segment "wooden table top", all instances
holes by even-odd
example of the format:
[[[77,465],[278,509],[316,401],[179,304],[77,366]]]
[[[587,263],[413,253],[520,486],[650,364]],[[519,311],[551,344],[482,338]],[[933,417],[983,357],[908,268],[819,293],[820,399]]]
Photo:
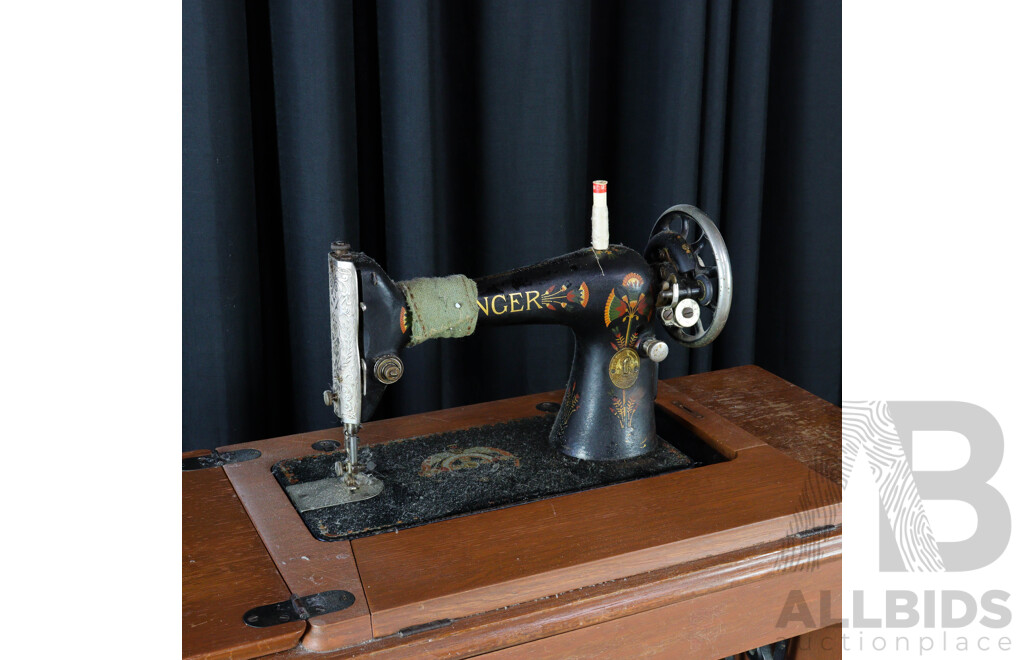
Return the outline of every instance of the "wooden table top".
[[[820,473],[840,485],[842,472],[841,439],[841,412],[840,408],[757,366],[747,365],[738,367],[672,379],[665,382],[683,390],[709,408],[756,436],[763,441]]]
[[[707,588],[710,583],[728,573],[730,562],[746,570],[775,551],[766,545],[755,552],[730,552],[718,557],[647,572],[628,579],[581,589],[557,602],[535,601],[459,619],[442,631],[394,636],[328,654],[322,657],[354,657],[365,654],[387,657],[417,657],[436,654],[459,656],[526,642],[574,628],[653,607],[658,603],[677,599],[684,583],[691,589]],[[679,398],[695,402],[837,484],[841,481],[841,414],[839,408],[755,366],[747,366],[662,381],[659,403],[679,392]],[[205,553],[231,556],[233,551],[223,544],[245,546],[259,568],[253,575],[253,589],[264,589],[256,599],[268,602],[287,599],[288,592],[265,550],[253,546],[253,524],[237,517],[241,508],[219,481],[222,520],[234,520],[237,531],[224,530],[221,521],[215,535],[202,520],[194,474],[209,473],[203,480],[224,479],[222,467],[184,475],[183,496],[188,503],[188,518],[183,504],[183,566]],[[222,649],[236,657],[253,657],[293,645],[306,624],[299,622],[268,629],[241,629],[242,638],[233,640],[215,627],[194,626],[196,610],[215,593],[224,593],[238,574],[222,573],[217,583],[213,570],[200,580],[194,571],[183,582],[183,644],[196,657],[219,657],[216,653],[205,656],[201,649]],[[841,558],[841,528],[819,539],[831,559]],[[250,602],[254,596],[232,586],[230,620],[243,601]],[[424,415],[432,423],[460,410],[487,410],[481,405]],[[375,423],[399,429],[419,415]],[[304,656],[309,652],[296,648],[276,655],[285,658]],[[189,624],[185,624],[186,604],[190,607]],[[702,571],[713,577],[701,580]]]

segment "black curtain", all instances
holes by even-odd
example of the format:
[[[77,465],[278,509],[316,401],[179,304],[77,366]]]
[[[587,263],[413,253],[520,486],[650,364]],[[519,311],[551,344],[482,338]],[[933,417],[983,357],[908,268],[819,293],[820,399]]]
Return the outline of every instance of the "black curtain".
[[[840,389],[841,56],[839,2],[805,0],[653,1],[642,2],[465,0],[291,1],[185,0],[183,15],[183,448],[210,447],[332,426],[337,422],[321,400],[330,369],[326,253],[331,240],[343,239],[376,258],[395,279],[460,273],[476,278],[589,245],[590,180],[608,178],[612,240],[641,250],[653,223],[665,207],[694,202],[719,222],[730,250],[736,279],[731,319],[716,344],[693,352],[674,345],[661,370],[662,378],[754,362],[835,403]],[[571,332],[559,327],[489,328],[467,339],[431,342],[404,352],[406,376],[387,393],[377,417],[405,414],[563,387],[572,356]]]

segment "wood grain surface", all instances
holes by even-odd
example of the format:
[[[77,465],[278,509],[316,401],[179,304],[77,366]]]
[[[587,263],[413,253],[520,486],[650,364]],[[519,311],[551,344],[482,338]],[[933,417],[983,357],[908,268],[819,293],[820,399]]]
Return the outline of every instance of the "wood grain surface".
[[[520,658],[539,660],[649,658],[711,660],[803,634],[809,630],[805,623],[792,621],[779,628],[779,619],[791,590],[799,590],[805,594],[805,601],[812,612],[819,612],[821,597],[841,599],[840,590],[822,592],[821,585],[841,585],[841,559],[833,557],[816,565],[813,570],[779,573],[733,588],[700,595],[655,609],[486,654],[481,657],[497,660]]]
[[[280,460],[315,454],[312,445],[320,440],[334,440],[345,444],[341,427],[218,448],[223,451],[251,448],[261,451],[260,458],[224,467],[226,472],[289,588],[300,597],[324,590],[341,589],[351,592],[357,599],[352,606],[343,611],[312,618],[301,642],[306,649],[322,651],[360,643],[373,638],[370,615],[349,541],[322,542],[312,536],[271,472],[271,467]],[[366,423],[360,433],[361,444],[368,445],[458,428],[498,423],[509,419],[546,414],[536,408],[539,403],[562,400],[560,391]]]
[[[252,658],[295,646],[306,627],[304,622],[295,622],[262,629],[248,627],[243,621],[243,614],[252,607],[287,600],[290,594],[221,468],[212,468],[182,473],[182,636],[183,658]]]
[[[755,571],[725,582],[708,577],[656,594],[673,570],[692,577],[730,565],[728,557],[749,557],[774,544],[793,549],[809,542],[792,534],[821,525],[841,525],[841,493],[836,483],[841,472],[839,409],[756,367],[749,366],[659,382],[659,404],[732,460],[725,463],[584,492],[348,542],[325,543],[314,540],[268,470],[276,460],[312,454],[311,443],[324,439],[343,440],[340,428],[219,448],[223,450],[253,447],[265,452],[261,459],[228,466],[227,470],[291,590],[302,596],[307,587],[348,589],[357,596],[357,604],[332,619],[314,617],[302,643],[308,649],[346,648],[320,657],[461,657],[562,635],[581,626],[593,627],[650,610],[664,609],[712,588],[732,590],[752,579],[768,579]],[[561,400],[561,391],[367,423],[360,440],[369,444],[540,414],[536,403]],[[455,619],[431,631],[418,632],[408,627],[447,618]],[[841,529],[832,533],[837,566],[841,556]],[[282,653],[282,658],[304,653],[298,649]]]
[[[473,656],[580,629],[597,631],[596,626],[626,616],[657,609],[667,613],[666,605],[720,591],[731,591],[774,575],[787,575],[792,580],[799,580],[801,574],[814,573],[814,587],[819,592],[808,597],[820,597],[822,591],[836,595],[832,611],[840,616],[841,575],[817,572],[824,563],[841,559],[841,532],[836,530],[813,538],[776,542],[645,573],[503,608],[456,620],[447,625],[427,631],[379,638],[368,643],[319,656],[332,659],[361,658],[379,660],[409,660],[419,658],[453,658]],[[642,656],[643,639],[628,632],[620,637],[634,649],[635,655]],[[306,656],[300,649],[275,655],[275,660],[291,660]],[[737,616],[745,621],[746,611],[754,601],[738,599],[743,608]],[[690,635],[699,637],[707,626],[696,626],[687,630]],[[678,621],[670,618],[663,623],[668,628],[678,627]],[[633,657],[634,653],[625,653],[619,657]],[[796,634],[797,627],[785,632]],[[725,657],[724,653],[708,657]]]
[[[406,627],[467,615],[771,541],[809,529],[839,523],[841,494],[835,483],[815,488],[817,502],[806,499],[808,483],[814,481],[806,467],[767,446],[743,450],[734,461],[654,477],[352,541],[376,636],[390,635]]]
[[[302,643],[309,650],[320,651],[363,642],[372,636],[369,613],[349,541],[321,542],[312,536],[284,491],[273,477],[271,467],[280,460],[315,453],[309,445],[330,435],[315,432],[233,447],[252,447],[262,451],[259,458],[240,463],[227,465],[224,469],[257,529],[270,555],[292,593],[300,597],[330,590],[346,590],[354,595],[355,603],[344,610],[311,618]]]
[[[841,483],[841,409],[757,366],[748,365],[663,381],[664,385],[684,392],[723,417],[738,425],[765,442],[819,472],[836,483]]]

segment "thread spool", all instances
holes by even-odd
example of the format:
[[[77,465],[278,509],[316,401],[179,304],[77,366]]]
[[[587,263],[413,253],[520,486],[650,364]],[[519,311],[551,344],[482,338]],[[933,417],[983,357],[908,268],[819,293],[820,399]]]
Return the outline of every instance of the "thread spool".
[[[592,231],[592,245],[595,250],[608,250],[609,241],[607,194],[607,181],[599,180],[593,182]]]

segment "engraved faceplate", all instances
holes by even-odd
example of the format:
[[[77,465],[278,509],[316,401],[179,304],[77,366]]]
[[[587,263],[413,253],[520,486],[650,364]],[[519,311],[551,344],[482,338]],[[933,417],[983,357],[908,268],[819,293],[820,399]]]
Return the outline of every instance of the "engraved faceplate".
[[[359,305],[357,272],[354,264],[332,253],[329,257],[332,359],[332,390],[335,395],[333,403],[334,413],[346,424],[360,424],[362,386],[361,363],[359,353]]]

